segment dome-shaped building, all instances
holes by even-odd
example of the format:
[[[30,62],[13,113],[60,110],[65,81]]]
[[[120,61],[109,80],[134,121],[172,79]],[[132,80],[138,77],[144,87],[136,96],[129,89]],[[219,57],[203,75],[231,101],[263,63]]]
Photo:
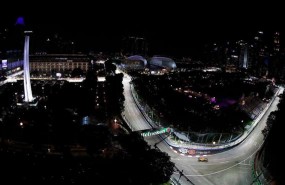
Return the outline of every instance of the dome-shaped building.
[[[129,57],[128,57],[124,60],[122,62],[122,67],[128,69],[141,69],[145,68],[145,67],[147,64],[147,60],[143,57],[139,55],[134,55]]]
[[[177,67],[175,61],[173,59],[165,57],[161,57],[155,56],[154,57],[153,56],[149,62],[151,66],[152,65],[168,69],[170,70],[178,68]]]

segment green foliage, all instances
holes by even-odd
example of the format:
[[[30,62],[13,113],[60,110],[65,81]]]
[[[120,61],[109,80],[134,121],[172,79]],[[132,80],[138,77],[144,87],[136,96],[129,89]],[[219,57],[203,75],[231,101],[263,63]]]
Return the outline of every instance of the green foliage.
[[[72,71],[71,76],[72,77],[74,78],[75,77],[81,77],[83,74],[83,70],[80,68],[76,68]]]
[[[108,117],[114,117],[120,115],[122,111],[123,113],[124,107],[124,103],[125,97],[124,99],[123,91],[124,91],[122,82],[123,80],[123,75],[122,73],[111,76],[107,76],[106,79],[106,88],[107,104],[107,113]]]
[[[281,149],[282,151],[282,145],[283,139],[282,137],[284,133],[285,127],[284,125],[285,121],[285,111],[284,107],[285,103],[284,98],[283,98],[282,98],[278,105],[279,110],[276,111],[272,113],[271,114],[268,118],[267,123],[266,130],[262,130],[264,134],[266,132],[267,137],[266,138],[264,151],[264,157],[263,166],[267,167],[267,168],[272,176],[272,180],[273,178],[277,183],[278,184],[285,184],[284,175],[283,171],[281,170],[285,165],[285,161],[284,159],[283,161]],[[284,93],[283,96],[284,97]]]

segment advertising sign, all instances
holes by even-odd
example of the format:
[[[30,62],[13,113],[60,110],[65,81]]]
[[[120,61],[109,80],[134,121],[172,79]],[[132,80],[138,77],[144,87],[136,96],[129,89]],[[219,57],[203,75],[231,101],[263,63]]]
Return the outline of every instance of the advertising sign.
[[[2,68],[5,69],[7,68],[7,59],[3,59],[2,62]]]

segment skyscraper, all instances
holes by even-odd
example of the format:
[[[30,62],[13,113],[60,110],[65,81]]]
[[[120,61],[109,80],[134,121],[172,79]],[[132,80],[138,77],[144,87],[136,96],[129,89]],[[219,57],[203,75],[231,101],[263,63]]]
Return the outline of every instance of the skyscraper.
[[[124,54],[133,55],[143,55],[143,56],[147,55],[148,51],[148,46],[146,39],[142,37],[130,36],[129,37],[125,37],[123,40],[123,47],[122,45],[123,52]]]
[[[248,43],[247,43],[242,40],[241,40],[237,42],[240,48],[239,64],[239,68],[247,69],[252,66],[249,65],[252,64],[249,62],[251,62],[249,58],[249,48]]]
[[[273,50],[274,54],[275,54],[279,53],[280,49],[280,33],[279,32],[275,32],[273,36]]]
[[[257,76],[266,76],[268,73],[268,63],[269,65],[268,54],[269,54],[267,44],[266,46],[266,41],[265,36],[263,31],[258,31],[254,38],[253,43],[252,41],[251,54],[250,52],[252,59],[251,65],[253,70],[253,74]]]
[[[241,68],[247,69],[248,67],[248,46],[245,44],[242,49],[241,54],[241,62],[240,65],[241,63]]]

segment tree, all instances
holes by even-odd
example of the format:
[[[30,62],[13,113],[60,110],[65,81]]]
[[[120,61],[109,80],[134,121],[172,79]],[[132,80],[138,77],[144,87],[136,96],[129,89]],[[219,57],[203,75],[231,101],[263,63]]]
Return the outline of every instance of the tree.
[[[167,154],[156,149],[151,149],[150,147],[143,139],[138,133],[132,133],[129,135],[121,136],[120,141],[121,144],[127,153],[129,154],[128,165],[127,167],[131,169],[136,169],[135,172],[131,171],[130,176],[134,184],[161,184],[167,182],[170,178],[174,170],[174,163],[170,162],[170,158]]]
[[[125,99],[123,93],[123,83],[122,85],[123,78],[123,74],[117,74],[114,76],[107,76],[106,79],[106,87],[107,105],[107,113],[109,117],[112,117],[120,115],[124,108],[124,101]]]
[[[105,63],[105,68],[107,73],[111,74],[115,74],[116,67],[117,66],[113,64],[113,60],[107,60]]]
[[[83,74],[83,72],[81,68],[76,68],[72,71],[71,76],[72,77],[81,77]]]
[[[99,153],[105,148],[109,147],[111,144],[111,134],[109,130],[106,126],[102,125],[86,125],[81,128],[79,139],[82,145],[86,146],[87,150],[90,154]]]

